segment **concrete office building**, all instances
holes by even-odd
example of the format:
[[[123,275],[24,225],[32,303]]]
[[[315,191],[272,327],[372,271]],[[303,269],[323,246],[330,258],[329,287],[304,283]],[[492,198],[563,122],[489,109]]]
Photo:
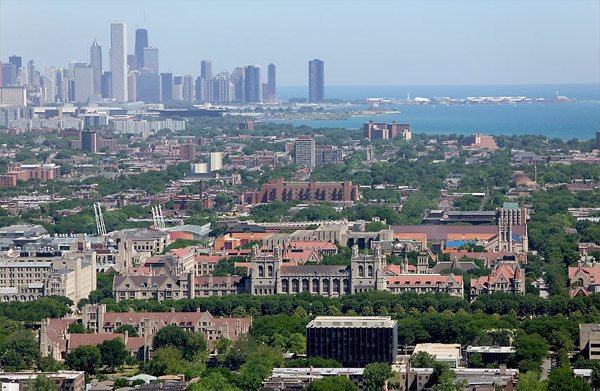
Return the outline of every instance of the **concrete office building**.
[[[154,47],[147,47],[143,49],[144,62],[143,60],[143,68],[147,69],[150,73],[155,74],[159,74],[159,49]]]
[[[162,101],[164,102],[168,102],[173,100],[173,77],[172,73],[160,73],[161,77]]]
[[[144,59],[144,48],[148,47],[148,30],[141,28],[136,30],[135,37],[135,53],[137,64],[136,69],[141,69],[145,66]]]
[[[110,58],[112,77],[112,98],[118,102],[126,102],[128,98],[127,89],[127,43],[126,24],[123,22],[115,22],[111,24],[111,45]]]
[[[579,345],[580,351],[586,359],[591,359],[596,360],[600,359],[600,324],[579,324]]]
[[[139,71],[130,71],[127,78],[128,84],[128,101],[131,102],[136,102],[138,99],[138,83]]]
[[[97,133],[94,131],[83,131],[81,135],[82,145],[82,150],[87,151],[92,153],[96,153],[98,152],[97,147]]]
[[[161,86],[161,77],[159,74],[149,73],[141,73],[138,78],[138,100],[149,103],[159,103],[162,101],[161,96],[162,89]]]
[[[3,63],[2,66],[2,86],[10,86],[15,84],[16,83],[17,75],[17,67],[15,64],[9,63]]]
[[[244,102],[253,103],[257,103],[262,101],[261,94],[261,67],[257,65],[250,65],[245,67],[244,74]]]
[[[93,95],[94,91],[94,87],[93,83],[94,79],[94,70],[91,66],[83,65],[79,65],[74,68],[74,101],[77,103],[87,103]]]
[[[93,95],[99,98],[101,96],[102,76],[102,55],[101,46],[97,40],[94,41],[90,49],[90,65],[93,70]]]
[[[192,103],[194,99],[194,85],[193,76],[191,75],[185,75],[183,78],[183,88],[182,93],[183,95],[181,100]]]
[[[237,102],[244,102],[244,73],[245,75],[244,67],[236,67],[231,75],[231,81],[234,86],[234,95],[233,100]]]
[[[202,60],[201,63],[201,73],[200,77],[206,80],[208,80],[212,79],[212,62],[208,60]]]
[[[314,139],[310,136],[299,136],[296,140],[294,144],[295,152],[295,164],[300,167],[305,167],[311,169],[315,167],[316,160],[315,157],[315,143]]]
[[[0,104],[4,105],[24,107],[27,103],[26,96],[26,88],[19,86],[2,86],[0,89]]]
[[[324,100],[324,61],[317,59],[309,61],[309,102],[320,102]]]
[[[208,171],[211,172],[217,171],[222,169],[222,153],[220,152],[210,152],[208,160]]]
[[[266,102],[273,103],[277,101],[276,86],[276,65],[272,63],[268,65],[268,74],[267,91]]]
[[[111,99],[112,99],[112,72],[108,71],[104,71],[102,75],[101,96],[102,98]]]
[[[181,76],[174,76],[173,79],[173,90],[172,95],[173,101],[182,101],[183,99],[183,77]]]
[[[397,328],[397,321],[387,317],[341,317],[319,316],[306,325],[306,347],[308,358],[319,357],[326,359],[333,359],[341,363],[343,367],[358,368],[363,368],[368,364],[382,362],[393,363],[396,358],[398,341]]]

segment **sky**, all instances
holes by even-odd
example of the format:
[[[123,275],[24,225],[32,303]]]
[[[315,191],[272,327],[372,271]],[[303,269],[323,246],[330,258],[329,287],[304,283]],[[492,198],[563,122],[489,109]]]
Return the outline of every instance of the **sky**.
[[[201,59],[211,59],[214,73],[240,65],[257,64],[263,66],[263,79],[269,62],[277,64],[277,83],[281,86],[306,85],[308,80],[308,60],[318,58],[325,60],[325,85],[464,85],[600,83],[600,0],[497,0],[454,0],[362,1],[323,0],[203,1],[181,0],[51,0],[0,0],[0,61],[6,62],[12,54],[23,56],[23,63],[33,58],[39,70],[44,66],[65,66],[71,61],[88,62],[90,46],[96,37],[102,46],[104,68],[108,69],[108,53],[110,45],[110,23],[117,20],[127,22],[128,52],[134,53],[135,28],[145,26],[149,33],[149,43],[160,50],[160,72],[199,75]]]

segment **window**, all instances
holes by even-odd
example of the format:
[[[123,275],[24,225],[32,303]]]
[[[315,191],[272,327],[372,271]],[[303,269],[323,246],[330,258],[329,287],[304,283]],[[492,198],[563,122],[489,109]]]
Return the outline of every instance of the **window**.
[[[361,265],[359,265],[358,270],[359,277],[364,277],[364,267]]]
[[[264,267],[261,265],[259,265],[258,270],[259,277],[264,277]]]
[[[373,266],[369,265],[367,271],[368,269],[368,277],[373,277]]]

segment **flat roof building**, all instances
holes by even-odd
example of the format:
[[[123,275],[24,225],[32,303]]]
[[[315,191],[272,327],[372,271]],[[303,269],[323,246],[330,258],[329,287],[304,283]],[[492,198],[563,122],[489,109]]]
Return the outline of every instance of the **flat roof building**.
[[[345,367],[363,367],[370,363],[379,362],[393,363],[397,355],[397,321],[387,317],[344,317],[318,316],[306,326],[307,352],[308,357],[319,357],[327,359],[333,359],[341,363]]]

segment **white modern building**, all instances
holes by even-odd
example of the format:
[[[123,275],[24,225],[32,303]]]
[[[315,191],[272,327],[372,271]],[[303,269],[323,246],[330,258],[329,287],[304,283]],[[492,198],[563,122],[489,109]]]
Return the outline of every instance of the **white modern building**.
[[[127,45],[126,24],[123,22],[115,22],[111,24],[111,43],[110,60],[112,76],[112,94],[114,99],[118,102],[126,102],[128,97],[127,90]]]
[[[87,103],[93,95],[94,91],[94,69],[90,66],[78,66],[74,68],[74,101],[78,103]]]

